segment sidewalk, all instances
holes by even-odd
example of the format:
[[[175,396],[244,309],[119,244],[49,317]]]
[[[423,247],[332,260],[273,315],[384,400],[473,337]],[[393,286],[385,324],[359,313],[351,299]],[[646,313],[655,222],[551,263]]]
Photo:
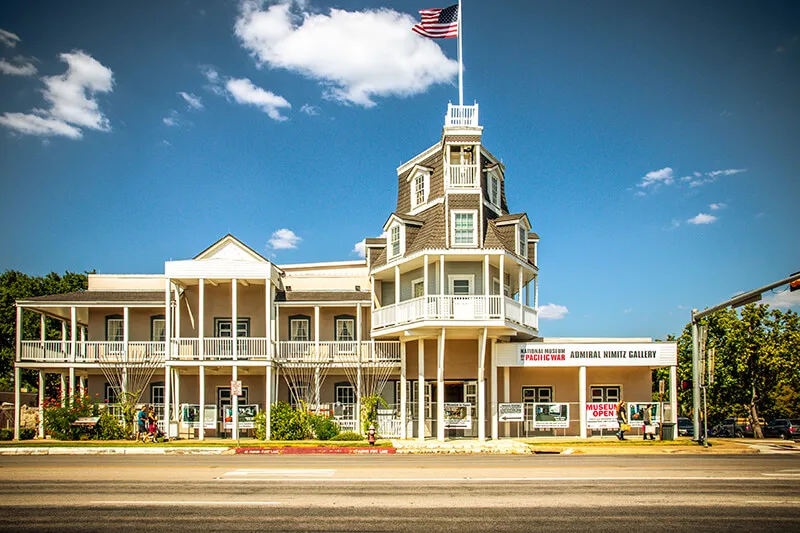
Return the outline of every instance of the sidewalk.
[[[800,453],[800,443],[764,440],[711,439],[711,446],[707,448],[688,440],[668,441],[650,441],[632,440],[620,442],[613,438],[581,440],[550,438],[536,439],[507,439],[481,441],[469,439],[455,439],[442,442],[429,439],[422,441],[414,439],[392,440],[390,446],[368,446],[345,446],[311,443],[265,443],[251,438],[237,443],[226,439],[212,440],[205,445],[192,441],[179,441],[162,444],[137,444],[125,441],[110,443],[87,442],[29,441],[22,443],[0,443],[0,456],[15,455],[230,455],[238,454],[291,455],[309,454],[320,455],[457,454],[495,454],[518,455],[554,454],[607,455],[630,454],[692,454],[699,455],[722,454],[787,453]]]

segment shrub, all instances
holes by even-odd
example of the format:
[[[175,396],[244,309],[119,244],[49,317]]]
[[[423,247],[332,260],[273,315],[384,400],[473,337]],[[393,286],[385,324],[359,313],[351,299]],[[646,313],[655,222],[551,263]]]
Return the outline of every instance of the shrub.
[[[126,438],[126,433],[124,428],[120,424],[116,417],[106,412],[101,415],[94,433],[94,438],[102,440],[120,440]]]
[[[350,431],[345,431],[347,432],[342,432],[335,436],[329,439],[335,441],[359,441],[364,439],[364,437],[358,433]]]
[[[14,434],[13,430],[11,429],[0,429],[0,441],[6,441],[13,440]]]
[[[88,395],[82,396],[77,392],[72,398],[72,405],[68,400],[63,407],[58,400],[46,400],[43,407],[44,417],[44,425],[46,433],[60,440],[75,440],[88,438],[93,430],[89,428],[72,426],[71,424],[81,417],[97,416],[98,408],[90,399]]]
[[[36,429],[26,428],[20,428],[20,440],[31,440],[35,438],[37,433]],[[13,430],[12,432],[12,438],[13,436]]]
[[[320,440],[328,440],[334,437],[340,433],[340,430],[337,423],[332,419],[323,415],[309,415],[309,419],[311,427],[316,438]]]
[[[280,401],[271,406],[271,428],[272,438],[276,440],[301,440],[311,437],[311,428],[308,419],[308,415],[303,411],[294,409],[291,405],[286,402]]]
[[[266,411],[261,411],[255,416],[254,421],[255,426],[254,429],[254,435],[256,439],[262,440],[266,440]]]

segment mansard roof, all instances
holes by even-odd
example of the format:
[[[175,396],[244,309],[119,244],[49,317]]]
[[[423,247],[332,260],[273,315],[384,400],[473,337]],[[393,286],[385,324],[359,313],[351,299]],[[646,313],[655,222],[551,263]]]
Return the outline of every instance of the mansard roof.
[[[371,293],[367,291],[340,291],[336,290],[326,291],[300,291],[291,290],[287,291],[276,291],[275,302],[357,302],[370,301]]]

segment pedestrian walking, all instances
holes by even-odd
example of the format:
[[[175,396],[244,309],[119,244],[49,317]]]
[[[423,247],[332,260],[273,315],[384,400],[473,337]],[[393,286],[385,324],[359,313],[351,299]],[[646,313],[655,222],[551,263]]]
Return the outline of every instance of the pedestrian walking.
[[[619,428],[616,435],[619,440],[626,440],[623,434],[631,428],[628,423],[627,412],[627,404],[624,400],[620,400],[616,407],[617,409],[617,420]]]

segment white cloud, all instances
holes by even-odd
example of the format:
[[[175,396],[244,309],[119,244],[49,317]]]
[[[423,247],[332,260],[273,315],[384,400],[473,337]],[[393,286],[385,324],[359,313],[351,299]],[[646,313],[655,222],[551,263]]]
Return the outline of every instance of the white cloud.
[[[774,308],[783,309],[796,308],[800,307],[800,291],[791,292],[787,289],[777,294],[771,292],[766,294],[761,302],[769,305]]]
[[[274,232],[268,242],[269,245],[274,249],[293,249],[297,248],[297,244],[303,239],[298,236],[292,231],[286,228],[282,228]]]
[[[710,177],[715,178],[719,176],[727,176],[745,172],[748,170],[746,169],[726,169],[722,170],[717,170],[706,173]]]
[[[50,136],[59,135],[75,139],[82,138],[81,130],[62,121],[57,119],[44,117],[32,114],[18,113],[4,113],[0,118],[0,125],[5,126],[19,133],[30,135],[43,136]]]
[[[228,92],[237,103],[254,105],[259,108],[274,120],[279,121],[287,120],[287,117],[282,115],[280,111],[283,108],[291,108],[291,104],[284,98],[254,85],[250,80],[246,79],[229,79],[225,86]]]
[[[315,116],[319,114],[319,108],[309,104],[305,104],[301,107],[300,111],[306,114],[311,116]]]
[[[569,311],[566,306],[559,305],[551,303],[539,307],[538,317],[542,320],[559,320],[565,318]]]
[[[411,31],[411,27],[417,22],[409,15],[386,9],[351,11],[332,9],[326,14],[309,12],[306,1],[283,0],[267,7],[260,0],[243,0],[239,16],[234,27],[235,34],[260,65],[287,70],[320,82],[325,88],[323,93],[325,97],[339,102],[371,107],[375,105],[374,97],[409,96],[425,92],[431,85],[451,83],[458,71],[457,62],[447,58],[436,43]]]
[[[721,170],[715,170],[704,174],[697,172],[694,173],[694,179],[688,184],[692,188],[702,186],[716,181],[719,176],[728,176],[746,172],[748,169],[723,169]]]
[[[4,113],[0,118],[0,124],[23,134],[50,136],[57,135],[78,138],[82,137],[81,127],[102,131],[111,131],[109,121],[100,110],[95,96],[99,93],[111,92],[113,85],[113,72],[89,55],[81,51],[60,54],[60,59],[68,64],[67,71],[62,75],[41,78],[46,88],[43,91],[44,98],[50,105],[49,109],[33,109],[32,114],[16,113]]]
[[[169,115],[163,118],[162,120],[164,124],[170,127],[174,127],[179,125],[179,117],[177,111],[171,110]]]
[[[17,64],[10,63],[4,59],[0,59],[0,72],[4,74],[18,76],[34,76],[37,72],[37,68],[28,60],[22,57],[17,57],[12,60]]]
[[[6,30],[0,29],[0,43],[8,47],[14,48],[21,39],[15,34]]]
[[[650,187],[654,190],[658,188],[662,185],[671,185],[675,180],[673,169],[669,167],[666,167],[659,170],[651,171],[646,174],[637,185],[638,188],[646,189]],[[637,194],[637,196],[641,196],[643,194]]]
[[[625,314],[629,314],[634,310],[631,308],[627,308],[623,310],[624,315]]]
[[[721,210],[726,208],[728,204],[722,203],[713,203],[709,205],[709,206],[711,210]]]
[[[696,225],[701,225],[714,223],[717,219],[717,217],[713,215],[703,213],[699,213],[699,214],[692,218],[686,221],[689,223]]]
[[[365,241],[367,239],[362,239],[361,241],[356,243],[351,251],[351,253],[355,253],[356,254],[361,258],[365,258],[366,254]]]
[[[191,93],[181,92],[176,93],[181,96],[185,100],[191,110],[203,110],[204,106],[200,98],[195,95]]]

